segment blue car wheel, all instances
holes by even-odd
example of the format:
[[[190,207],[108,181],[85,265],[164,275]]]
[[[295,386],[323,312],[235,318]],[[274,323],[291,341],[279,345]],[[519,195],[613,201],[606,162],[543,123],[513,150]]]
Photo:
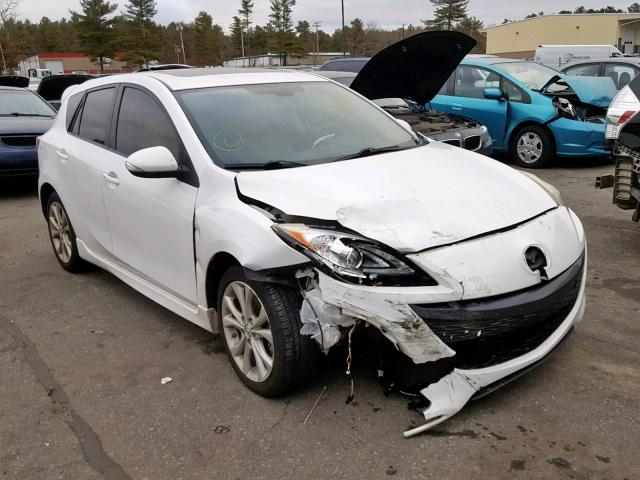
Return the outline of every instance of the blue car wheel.
[[[555,151],[553,138],[550,132],[541,126],[537,125],[526,125],[516,132],[512,139],[510,149],[514,161],[520,166],[526,168],[542,168],[548,165],[553,158]]]

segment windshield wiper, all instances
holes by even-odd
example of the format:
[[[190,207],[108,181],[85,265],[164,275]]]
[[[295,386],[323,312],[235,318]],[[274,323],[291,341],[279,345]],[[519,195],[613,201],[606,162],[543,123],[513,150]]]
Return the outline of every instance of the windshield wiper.
[[[277,169],[299,167],[304,166],[308,166],[308,164],[299,163],[299,162],[280,160],[275,161],[271,161],[264,163],[247,163],[229,164],[225,165],[225,169],[251,169],[272,170]]]
[[[365,148],[355,153],[340,157],[334,160],[334,162],[352,159],[365,157],[383,153],[392,152],[403,150],[412,147],[403,147],[399,145],[392,145],[394,146],[380,147],[371,147]]]
[[[51,115],[38,114],[34,113],[28,113],[12,112],[8,114],[2,114],[1,116],[26,117],[40,117],[53,118],[53,116]]]

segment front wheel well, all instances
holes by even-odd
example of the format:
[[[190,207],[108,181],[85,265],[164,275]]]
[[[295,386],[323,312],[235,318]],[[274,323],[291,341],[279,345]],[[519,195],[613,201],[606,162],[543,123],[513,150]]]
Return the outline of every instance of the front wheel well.
[[[218,291],[222,277],[229,268],[233,266],[240,265],[240,262],[232,255],[226,252],[217,252],[209,262],[206,275],[206,295],[208,308],[212,308],[217,309],[217,303]]]
[[[525,121],[517,125],[512,130],[509,137],[506,149],[510,151],[512,143],[514,139],[516,134],[524,127],[532,125],[537,126],[546,130],[549,134],[553,142],[554,146],[554,153],[556,148],[556,140],[554,135],[551,129],[545,124],[530,120],[529,121]]]
[[[48,183],[44,183],[40,189],[40,199],[42,211],[45,218],[47,214],[46,211],[49,197],[53,193],[55,193],[55,189]]]

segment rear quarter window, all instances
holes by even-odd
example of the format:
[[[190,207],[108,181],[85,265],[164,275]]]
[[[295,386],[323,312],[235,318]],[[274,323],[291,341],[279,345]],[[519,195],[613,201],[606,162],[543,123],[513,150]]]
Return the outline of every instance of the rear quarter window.
[[[68,132],[72,129],[74,117],[75,117],[79,106],[85,92],[81,92],[70,97],[67,102],[66,119],[66,128]]]

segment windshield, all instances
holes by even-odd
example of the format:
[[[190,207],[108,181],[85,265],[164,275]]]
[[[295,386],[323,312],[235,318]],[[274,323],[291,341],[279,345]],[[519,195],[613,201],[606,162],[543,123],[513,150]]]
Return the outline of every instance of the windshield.
[[[228,86],[181,91],[176,94],[199,137],[216,163],[228,168],[255,168],[273,162],[290,162],[288,166],[318,164],[337,160],[364,150],[392,147],[409,148],[417,146],[420,142],[391,118],[352,92],[331,82],[315,82],[310,82]]]
[[[33,93],[27,90],[0,90],[0,116],[38,116],[55,117],[55,111],[42,99]]]
[[[530,62],[514,62],[512,63],[503,63],[496,65],[500,68],[521,82],[528,87],[534,90],[540,91],[553,77],[558,75],[559,73],[545,66]]]

